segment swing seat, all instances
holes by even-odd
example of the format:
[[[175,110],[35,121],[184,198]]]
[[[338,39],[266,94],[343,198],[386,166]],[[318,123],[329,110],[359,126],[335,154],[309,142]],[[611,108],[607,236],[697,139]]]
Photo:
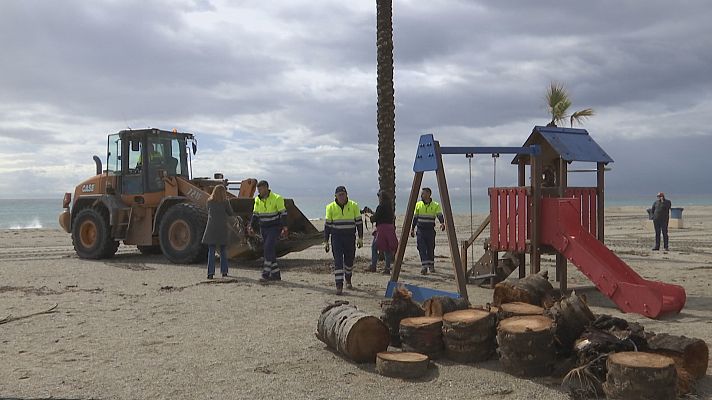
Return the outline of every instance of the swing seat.
[[[392,298],[396,287],[402,285],[412,293],[412,299],[421,303],[435,296],[444,296],[454,298],[458,298],[462,297],[458,293],[428,288],[421,287],[414,285],[401,283],[393,281],[389,281],[386,289],[385,296],[387,298]]]

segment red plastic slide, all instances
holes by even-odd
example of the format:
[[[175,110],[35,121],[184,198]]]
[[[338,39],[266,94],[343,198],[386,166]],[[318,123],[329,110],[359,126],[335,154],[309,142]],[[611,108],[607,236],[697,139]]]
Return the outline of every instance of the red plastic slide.
[[[631,268],[591,234],[584,230],[580,223],[579,200],[564,198],[543,198],[541,213],[541,242],[553,247],[575,265],[594,283],[600,292],[613,300],[621,311],[637,313],[652,318],[656,318],[664,314],[677,313],[684,307],[686,300],[685,290],[681,286],[643,279]]]

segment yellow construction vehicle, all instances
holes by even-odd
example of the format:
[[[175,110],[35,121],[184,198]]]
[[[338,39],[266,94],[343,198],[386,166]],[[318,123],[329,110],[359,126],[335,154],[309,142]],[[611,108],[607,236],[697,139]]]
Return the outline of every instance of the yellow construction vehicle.
[[[120,240],[126,245],[136,245],[143,254],[163,253],[170,262],[185,264],[203,261],[207,255],[207,248],[201,241],[207,219],[206,202],[215,185],[222,184],[239,194],[228,193],[228,199],[236,216],[230,220],[229,258],[259,258],[262,253],[260,237],[246,235],[246,225],[251,217],[257,180],[248,178],[235,183],[224,178],[222,174],[216,173],[213,178],[192,178],[192,159],[197,150],[197,142],[193,134],[150,129],[125,130],[108,136],[106,166],[105,170],[99,157],[94,156],[96,175],[78,184],[73,193],[66,193],[63,202],[64,209],[59,218],[60,226],[71,235],[75,250],[80,258],[97,259],[112,257],[116,253]],[[278,255],[305,249],[322,241],[322,235],[293,203],[292,199],[285,199],[288,216],[289,236],[277,244]]]

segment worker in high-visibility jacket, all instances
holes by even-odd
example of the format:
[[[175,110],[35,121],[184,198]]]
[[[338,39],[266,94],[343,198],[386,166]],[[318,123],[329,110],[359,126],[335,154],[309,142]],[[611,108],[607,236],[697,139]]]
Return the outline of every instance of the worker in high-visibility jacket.
[[[427,275],[428,271],[434,272],[434,261],[435,239],[436,233],[435,228],[435,224],[436,217],[440,224],[441,231],[445,230],[444,219],[440,205],[432,199],[432,192],[430,188],[426,187],[421,190],[421,201],[418,201],[415,208],[414,216],[410,233],[412,237],[416,236],[416,226],[417,228],[417,247],[421,261],[421,274]]]
[[[263,241],[263,250],[264,258],[262,274],[260,280],[261,282],[276,281],[281,281],[281,274],[276,259],[276,248],[277,242],[280,236],[285,237],[288,235],[287,220],[287,213],[284,200],[281,196],[271,191],[267,181],[262,180],[257,183],[258,196],[254,200],[253,214],[248,229],[248,234],[254,234],[255,228],[259,227]]]
[[[334,260],[334,274],[336,285],[336,294],[340,296],[343,292],[344,280],[345,278],[347,289],[353,289],[352,282],[353,266],[355,257],[356,247],[361,248],[363,244],[363,220],[357,203],[349,199],[345,186],[338,186],[335,190],[335,200],[326,206],[326,211],[324,235],[324,248],[328,254],[330,247],[330,242]]]

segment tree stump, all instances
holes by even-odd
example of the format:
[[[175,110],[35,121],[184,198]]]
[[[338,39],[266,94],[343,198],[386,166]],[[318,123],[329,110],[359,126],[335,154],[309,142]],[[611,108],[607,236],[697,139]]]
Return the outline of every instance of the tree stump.
[[[648,338],[648,344],[651,352],[664,355],[672,358],[675,363],[677,375],[677,384],[678,396],[689,393],[696,380],[704,377],[708,366],[709,354],[709,350],[707,344],[701,339],[690,338],[666,334],[657,334]]]
[[[499,321],[509,318],[517,316],[538,315],[544,315],[544,308],[531,304],[520,302],[502,303],[498,308],[498,312],[497,316]]]
[[[553,321],[549,318],[541,315],[513,317],[503,320],[499,323],[497,330],[497,343],[499,347],[500,362],[504,370],[513,375],[526,377],[545,376],[551,373],[555,364],[554,340],[553,331]]]
[[[550,308],[554,301],[554,290],[548,279],[548,271],[544,270],[536,274],[529,275],[514,282],[506,281],[498,283],[495,287],[493,295],[493,304],[497,306],[505,303],[516,302],[522,302]]]
[[[471,363],[489,360],[495,354],[496,344],[495,315],[485,310],[468,309],[455,311],[444,315],[442,329],[446,355],[448,359],[463,363]]]
[[[376,361],[376,372],[381,375],[391,377],[408,379],[412,379],[420,377],[426,374],[429,363],[429,358],[423,354],[412,352],[382,352],[377,354]]]
[[[673,399],[677,398],[676,387],[676,373],[674,361],[669,357],[657,354],[641,352],[621,352],[608,355],[606,381],[603,385],[603,389],[608,399],[643,399],[656,400]]]
[[[325,308],[320,315],[317,325],[316,337],[328,346],[352,360],[359,363],[366,362],[374,362],[377,353],[387,350],[390,339],[388,329],[380,319],[360,311],[353,306],[346,304],[335,304]]]
[[[461,298],[453,298],[446,296],[435,296],[423,302],[424,315],[430,317],[441,317],[450,312],[469,308],[470,304],[468,300]]]
[[[441,317],[412,317],[401,320],[400,329],[400,334],[402,345],[402,350],[407,351],[421,353],[426,355],[433,359],[439,358],[443,352],[444,346],[442,334],[442,327],[443,323]]]
[[[567,356],[572,353],[574,344],[587,327],[595,318],[583,298],[578,296],[572,291],[571,295],[554,304],[550,309],[546,310],[545,314],[554,320],[555,324],[555,332],[557,353],[562,356]]]
[[[413,300],[410,292],[404,288],[396,288],[392,300],[387,300],[381,303],[382,314],[380,318],[388,327],[390,334],[390,344],[395,347],[400,347],[401,343],[399,331],[401,319],[412,317],[424,316],[424,310]]]

